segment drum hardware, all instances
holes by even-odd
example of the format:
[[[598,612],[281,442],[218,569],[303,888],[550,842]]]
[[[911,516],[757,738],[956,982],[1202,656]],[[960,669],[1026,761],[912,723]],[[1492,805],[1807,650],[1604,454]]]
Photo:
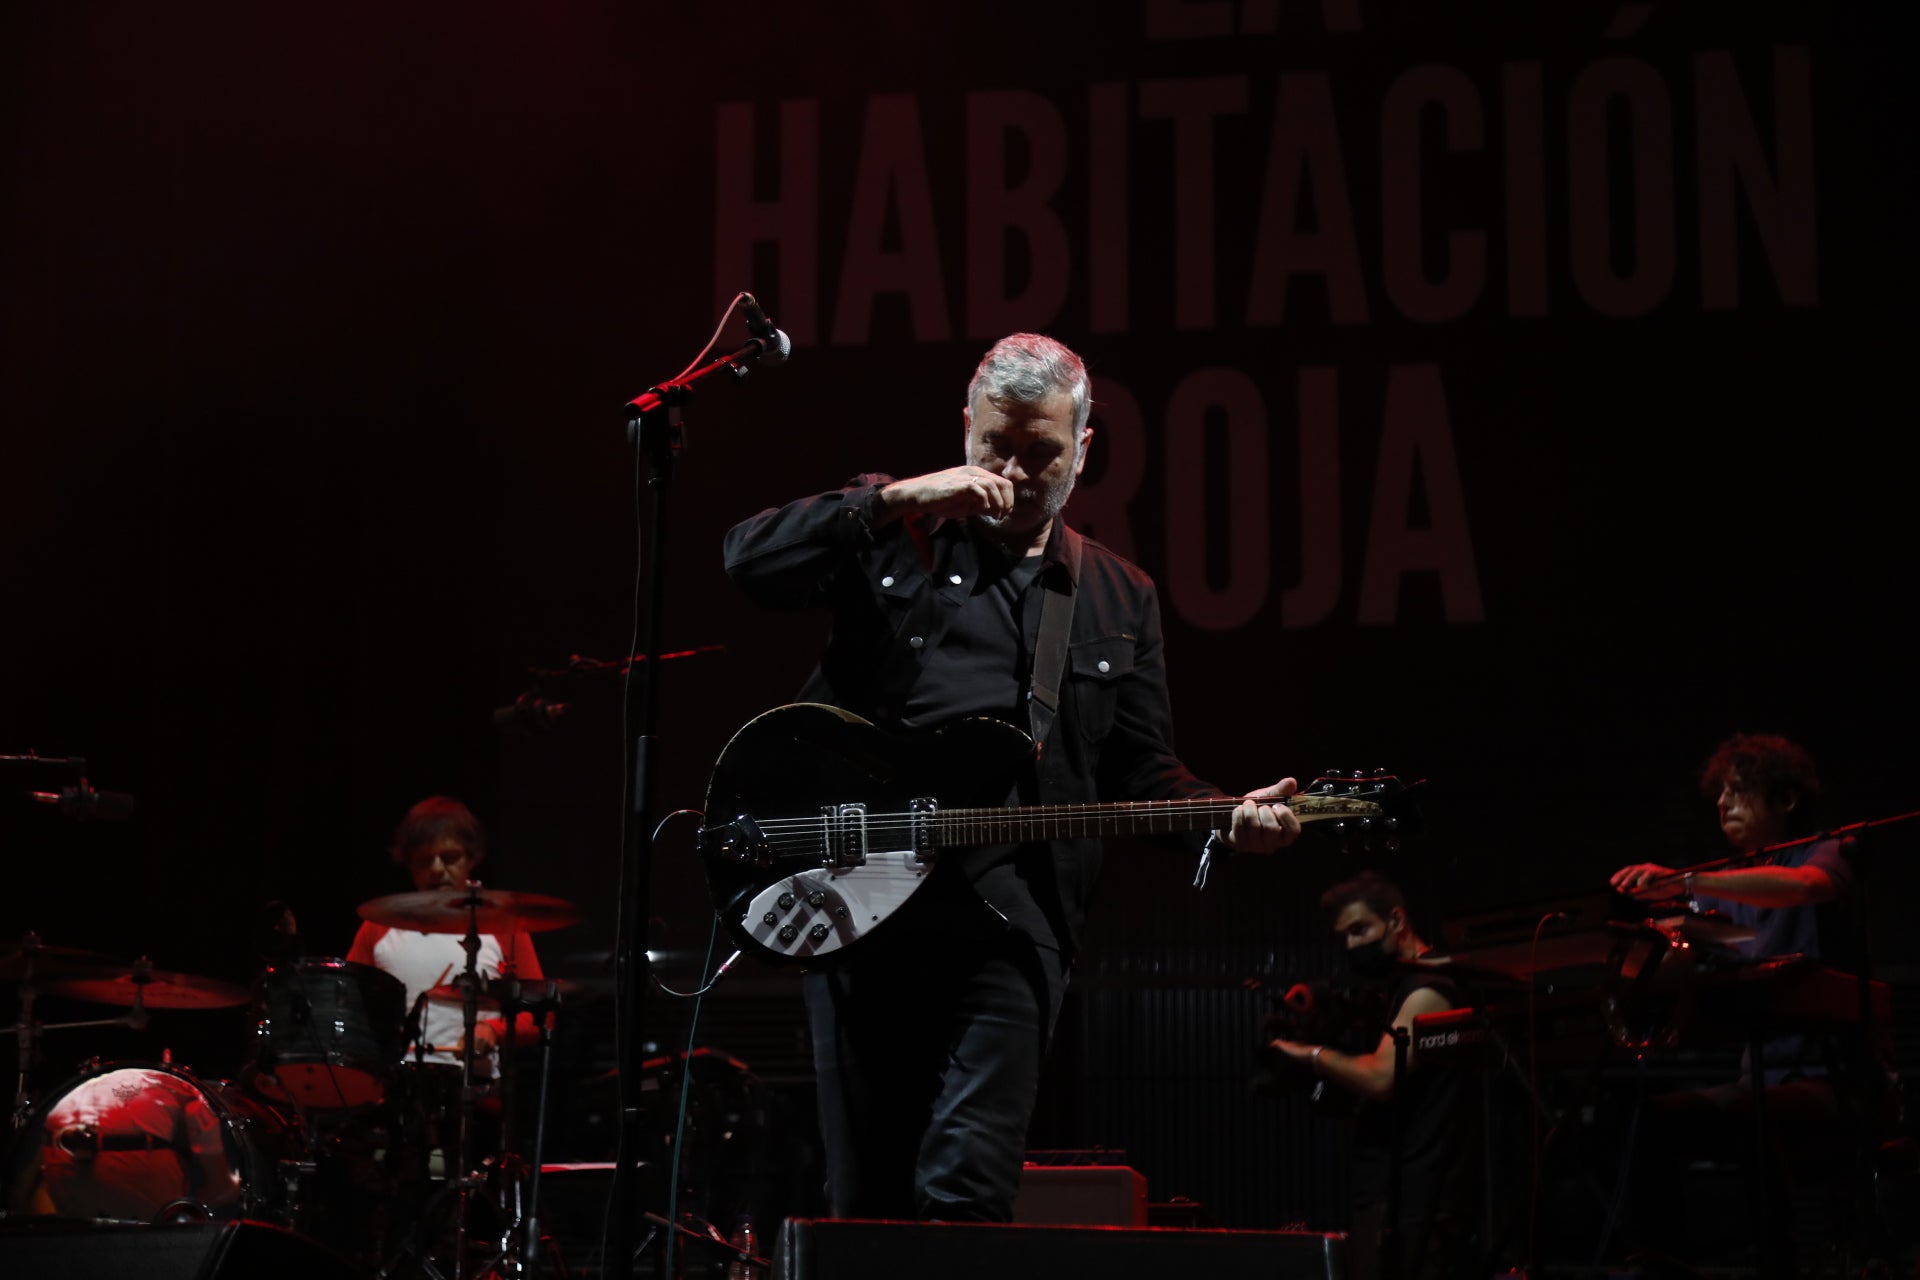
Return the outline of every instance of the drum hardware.
[[[502,1223],[495,1250],[485,1269],[506,1265],[518,1272],[530,1247],[537,1257],[537,1156],[531,1168],[511,1155],[510,1119],[503,1119],[501,1153],[476,1169],[473,1148],[478,1084],[475,1077],[476,1035],[482,1007],[506,1013],[502,1081],[504,1118],[512,1115],[515,1025],[520,1008],[541,1011],[543,1058],[535,1142],[537,1154],[544,1141],[545,1105],[551,1050],[551,1009],[559,1003],[560,982],[525,985],[510,976],[489,981],[478,972],[482,934],[506,935],[555,929],[576,921],[582,913],[576,904],[544,895],[489,890],[471,879],[462,890],[434,890],[391,895],[362,904],[358,914],[373,923],[428,933],[461,933],[465,964],[459,975],[424,992],[415,1005],[420,1010],[433,998],[459,999],[462,1013],[458,1101],[448,1181],[421,1216],[428,1221],[438,1212],[435,1202],[453,1201],[453,1280],[465,1280],[469,1273],[469,1217],[476,1193],[496,1184],[489,1198]],[[408,1256],[438,1275],[416,1237],[381,1269],[384,1276]],[[415,1067],[422,1068],[430,1047],[415,1039]],[[529,989],[543,993],[529,999]]]
[[[25,1127],[30,1109],[28,1090],[30,1077],[38,1065],[41,1041],[46,1032],[101,1027],[126,1027],[140,1031],[148,1025],[146,988],[153,975],[150,961],[143,958],[133,966],[128,1012],[115,1018],[65,1021],[51,1024],[40,1022],[34,1011],[39,992],[35,979],[44,969],[47,973],[72,975],[112,973],[125,967],[101,954],[78,949],[46,946],[35,932],[28,931],[19,943],[0,947],[0,977],[10,972],[15,976],[19,1011],[14,1026],[0,1029],[0,1037],[14,1036],[17,1048],[17,1068],[12,1123],[16,1130]],[[50,994],[66,994],[58,981],[48,988]]]

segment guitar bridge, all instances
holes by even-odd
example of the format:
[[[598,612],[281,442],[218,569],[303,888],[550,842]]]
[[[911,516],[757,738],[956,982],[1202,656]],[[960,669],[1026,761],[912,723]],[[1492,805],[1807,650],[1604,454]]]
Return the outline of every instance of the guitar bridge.
[[[863,866],[867,863],[867,811],[864,803],[856,803],[822,806],[823,826],[823,864],[838,871]]]

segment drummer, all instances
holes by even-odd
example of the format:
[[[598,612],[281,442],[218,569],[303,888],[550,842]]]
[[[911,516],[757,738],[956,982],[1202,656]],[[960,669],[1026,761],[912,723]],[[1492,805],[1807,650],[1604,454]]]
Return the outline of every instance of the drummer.
[[[486,855],[485,828],[464,804],[446,796],[432,796],[414,805],[397,827],[390,850],[394,861],[408,872],[415,890],[462,889]],[[424,994],[454,983],[466,966],[462,934],[422,933],[365,921],[360,925],[347,959],[378,967],[405,984],[409,1011],[420,1005]],[[420,1018],[419,1044],[407,1044],[406,1058],[458,1066],[465,1046],[463,1007],[458,995],[426,997]],[[519,931],[506,938],[482,933],[476,963],[482,980],[503,977],[535,982],[544,978],[529,934]],[[503,1018],[480,1019],[475,1028],[475,1074],[494,1076],[493,1056],[507,1029]],[[531,1033],[532,1025],[523,1013],[520,1033]]]

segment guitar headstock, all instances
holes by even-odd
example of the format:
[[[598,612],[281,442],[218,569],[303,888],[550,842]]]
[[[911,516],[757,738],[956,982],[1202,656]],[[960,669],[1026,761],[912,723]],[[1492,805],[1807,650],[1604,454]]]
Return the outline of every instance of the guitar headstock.
[[[1385,770],[1326,771],[1296,795],[1301,802],[1294,807],[1304,822],[1318,817],[1325,832],[1339,841],[1343,852],[1372,851],[1395,852],[1404,837],[1418,833],[1421,821],[1416,793],[1425,780],[1407,783]]]

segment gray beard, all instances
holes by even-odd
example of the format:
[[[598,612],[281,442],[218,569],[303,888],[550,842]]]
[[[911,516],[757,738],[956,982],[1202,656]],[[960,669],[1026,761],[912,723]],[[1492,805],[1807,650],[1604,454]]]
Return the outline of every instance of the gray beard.
[[[1044,491],[1036,488],[1016,488],[1016,501],[1042,500],[1043,523],[1057,518],[1067,503],[1073,488],[1073,477],[1069,476],[1062,482]],[[1003,527],[1009,517],[982,515],[974,517],[990,528]]]

